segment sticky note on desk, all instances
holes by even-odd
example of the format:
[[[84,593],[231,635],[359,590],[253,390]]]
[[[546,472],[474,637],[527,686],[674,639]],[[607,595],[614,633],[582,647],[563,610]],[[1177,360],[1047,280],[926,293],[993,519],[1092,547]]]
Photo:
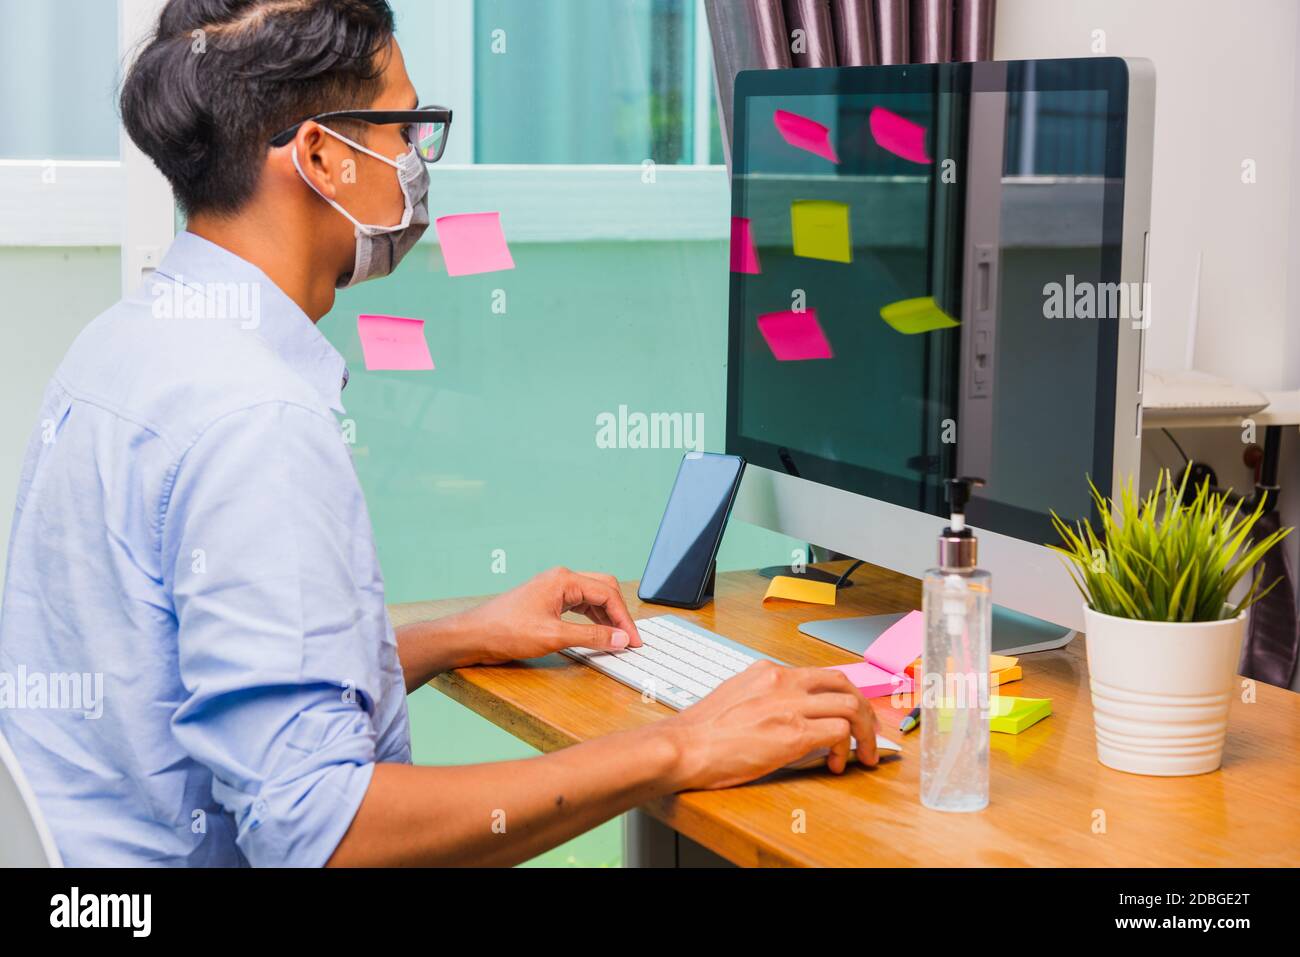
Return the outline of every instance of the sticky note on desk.
[[[830,140],[830,131],[826,126],[804,116],[789,111],[777,109],[774,113],[773,120],[777,129],[785,141],[790,145],[838,164],[840,160]]]
[[[749,218],[732,216],[730,254],[732,272],[751,274],[761,274],[761,269],[753,235],[752,224]]]
[[[880,147],[901,158],[919,164],[928,164],[933,162],[926,152],[925,145],[925,127],[882,107],[874,107],[869,116],[869,125],[873,138]]]
[[[823,582],[786,576],[775,576],[771,580],[763,601],[765,603],[772,599],[778,599],[834,606],[838,590],[833,582]]]
[[[862,661],[847,665],[830,666],[828,670],[838,670],[847,676],[859,693],[868,698],[888,696],[896,693],[909,693],[912,689],[912,679],[905,674],[892,673],[881,668],[868,661]]]
[[[897,301],[884,306],[880,311],[881,318],[897,332],[907,335],[914,335],[959,326],[959,322],[942,311],[937,305],[933,297],[928,296]]]
[[[795,361],[833,358],[831,347],[818,321],[815,308],[801,311],[790,310],[759,315],[757,319],[758,328],[774,357],[779,361]]]
[[[1023,669],[1018,663],[1018,657],[990,654],[989,659],[990,685],[995,688],[1001,685],[1020,680],[1023,676]],[[922,659],[918,657],[907,669],[908,674],[915,682],[920,680],[922,665]]]
[[[448,275],[453,277],[513,269],[515,264],[504,237],[498,212],[450,215],[438,218],[435,224]]]
[[[366,370],[432,370],[434,366],[425,337],[423,320],[383,315],[359,315],[358,320],[358,333],[362,346]]]
[[[1010,734],[1018,734],[1052,714],[1051,699],[1028,698],[994,695],[987,700],[990,732]],[[945,732],[951,729],[956,710],[950,698],[938,710],[938,727]]]
[[[794,200],[791,205],[791,220],[793,251],[796,256],[843,263],[852,263],[852,252],[849,213],[849,206],[841,202],[825,200]]]
[[[918,656],[924,646],[925,631],[923,613],[918,610],[913,610],[881,634],[867,649],[864,659],[892,674],[904,674],[907,668]]]
[[[993,696],[990,700],[990,729],[994,732],[1018,734],[1052,713],[1051,699],[1042,699],[1006,696]]]

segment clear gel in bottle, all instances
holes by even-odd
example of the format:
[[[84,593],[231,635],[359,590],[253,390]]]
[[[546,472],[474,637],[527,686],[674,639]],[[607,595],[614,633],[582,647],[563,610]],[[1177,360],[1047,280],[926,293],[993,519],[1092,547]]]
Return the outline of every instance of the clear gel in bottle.
[[[939,539],[939,567],[927,571],[923,585],[923,610],[926,628],[920,693],[922,745],[921,800],[924,806],[941,811],[975,812],[987,807],[989,794],[989,665],[992,603],[990,574],[976,567],[978,541],[965,523],[965,508],[972,486],[983,486],[981,479],[963,478],[948,480],[951,520]]]

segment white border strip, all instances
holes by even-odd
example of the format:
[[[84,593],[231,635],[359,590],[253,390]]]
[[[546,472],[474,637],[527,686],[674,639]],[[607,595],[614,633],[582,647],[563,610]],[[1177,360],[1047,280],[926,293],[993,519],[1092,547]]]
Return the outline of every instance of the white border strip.
[[[119,246],[122,240],[123,198],[121,163],[114,161],[0,160],[0,246]]]
[[[657,166],[652,177],[640,166],[622,165],[454,166],[440,163],[431,168],[431,212],[434,217],[465,212],[500,211],[507,239],[514,242],[637,241],[697,241],[726,239],[729,235],[729,187],[724,166]],[[125,175],[120,162],[0,160],[0,246],[119,246],[124,243]],[[154,184],[153,240],[138,244],[165,249],[171,237],[171,198]],[[436,229],[428,230],[425,241],[436,242]],[[162,180],[150,163],[149,171]],[[133,207],[132,220],[141,212]]]
[[[431,168],[430,209],[432,217],[471,212],[501,211],[504,234],[509,242],[633,241],[693,241],[729,238],[730,195],[725,166],[657,166],[652,170],[629,165],[448,166],[440,163]],[[436,242],[436,229],[426,232],[426,241]]]

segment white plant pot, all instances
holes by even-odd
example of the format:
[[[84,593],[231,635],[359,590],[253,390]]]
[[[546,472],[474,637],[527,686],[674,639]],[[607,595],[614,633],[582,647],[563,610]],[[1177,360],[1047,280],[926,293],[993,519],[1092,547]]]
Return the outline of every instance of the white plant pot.
[[[1163,776],[1193,775],[1217,770],[1221,762],[1230,700],[1235,688],[1235,679],[1246,619],[1245,613],[1235,618],[1209,622],[1177,623],[1139,621],[1104,615],[1085,606],[1086,646],[1099,762],[1124,772]]]

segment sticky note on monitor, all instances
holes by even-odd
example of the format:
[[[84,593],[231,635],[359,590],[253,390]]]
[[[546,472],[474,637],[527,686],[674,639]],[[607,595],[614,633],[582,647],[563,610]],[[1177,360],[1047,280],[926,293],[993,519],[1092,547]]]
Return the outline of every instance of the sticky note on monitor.
[[[928,296],[897,301],[883,307],[880,311],[881,318],[897,332],[907,335],[914,335],[959,326],[959,321],[946,314],[938,307],[933,298]]]
[[[435,225],[448,275],[454,277],[512,269],[516,267],[503,233],[498,211],[444,216],[437,219]]]
[[[834,606],[836,600],[837,591],[835,583],[816,581],[788,576],[773,576],[763,600],[764,604],[773,599],[777,599]]]
[[[920,164],[928,164],[933,162],[932,158],[927,154],[925,146],[925,127],[882,107],[874,107],[869,115],[869,125],[873,138],[880,147],[908,161]]]
[[[833,358],[831,347],[818,321],[815,309],[807,309],[801,312],[792,310],[759,315],[757,319],[758,328],[774,357],[779,361],[797,361]]]
[[[826,200],[795,200],[791,206],[791,221],[793,249],[796,256],[845,263],[852,263],[852,248],[848,204]]]
[[[383,315],[359,315],[358,320],[358,332],[362,345],[366,370],[432,370],[434,366],[425,337],[423,320]]]
[[[833,145],[830,141],[830,131],[825,125],[796,113],[779,109],[774,112],[773,120],[777,129],[785,141],[790,145],[838,164],[840,161]]]
[[[754,239],[751,220],[744,217],[732,217],[732,226],[730,252],[732,273],[757,274],[762,272]]]

